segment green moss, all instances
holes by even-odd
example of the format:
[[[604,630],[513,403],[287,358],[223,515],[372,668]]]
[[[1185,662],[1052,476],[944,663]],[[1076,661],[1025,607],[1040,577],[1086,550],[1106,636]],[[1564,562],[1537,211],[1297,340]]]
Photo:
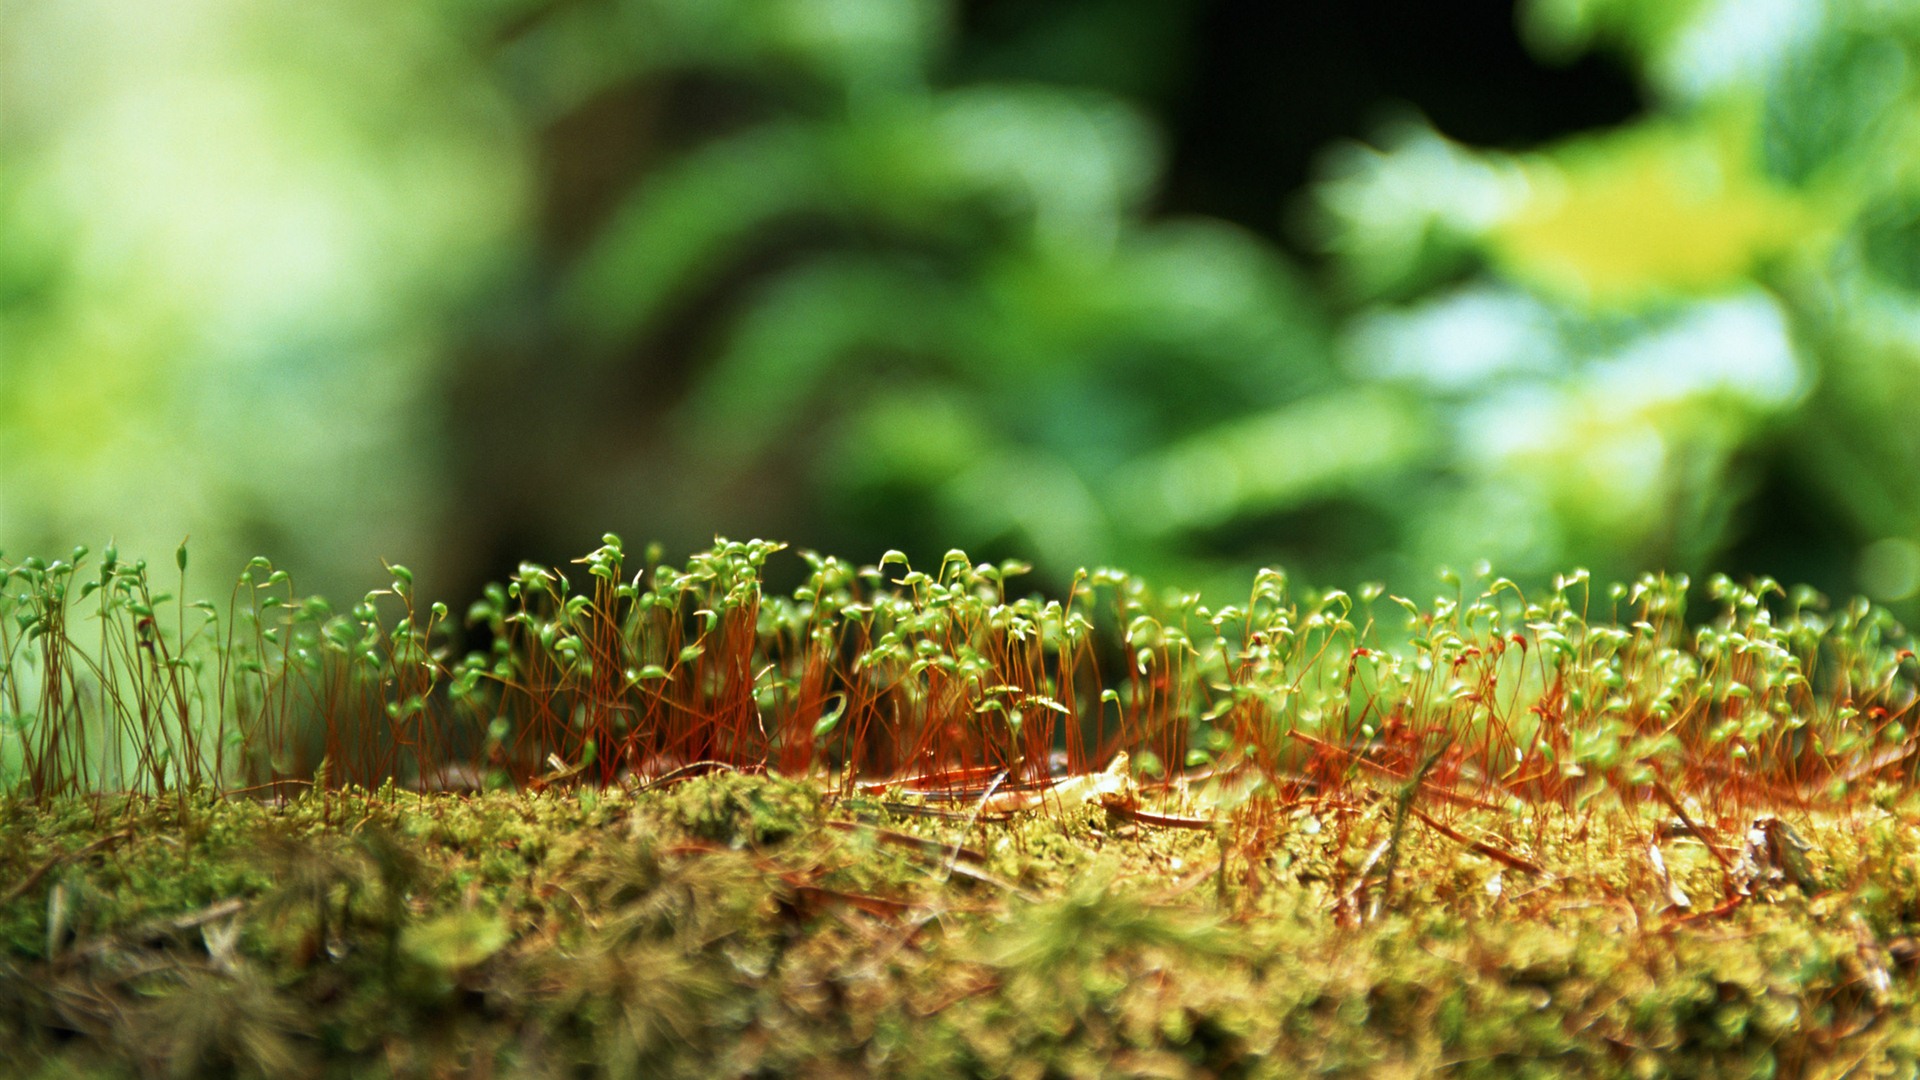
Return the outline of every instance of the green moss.
[[[666,794],[671,822],[695,837],[726,845],[766,845],[779,843],[816,827],[820,814],[819,790],[810,784],[724,772],[678,784]]]
[[[349,791],[274,803],[59,800],[7,810],[6,869],[12,881],[51,857],[56,866],[0,908],[0,1023],[13,1073],[421,1075],[452,1071],[686,1076],[749,1073],[1248,1076],[1448,1071],[1465,1075],[1770,1075],[1859,1060],[1897,1071],[1920,1061],[1920,991],[1886,945],[1913,930],[1907,859],[1876,859],[1909,825],[1841,818],[1807,820],[1801,832],[1841,886],[1809,899],[1791,885],[1696,919],[1669,910],[1640,849],[1619,839],[1654,823],[1622,812],[1529,824],[1530,846],[1496,814],[1459,814],[1452,825],[1530,851],[1542,875],[1505,870],[1505,888],[1490,893],[1491,861],[1430,830],[1408,830],[1399,871],[1408,886],[1374,918],[1349,901],[1365,849],[1386,833],[1387,806],[1293,816],[1265,859],[1230,850],[1229,888],[1218,888],[1219,840],[1208,832],[1137,827],[1092,808],[1049,809],[981,823],[902,811],[862,824],[876,809],[779,778],[718,775],[650,791],[439,796]],[[1723,887],[1702,875],[1686,879],[1700,911],[1720,901]],[[46,930],[57,889],[66,927],[49,957]]]

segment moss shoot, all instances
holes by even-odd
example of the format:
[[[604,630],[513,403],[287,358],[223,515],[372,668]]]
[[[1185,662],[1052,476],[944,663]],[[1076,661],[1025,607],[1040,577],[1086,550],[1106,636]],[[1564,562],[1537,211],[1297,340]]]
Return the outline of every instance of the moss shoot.
[[[805,583],[783,595],[761,586],[772,544],[722,544],[680,566],[630,567],[611,536],[578,576],[528,565],[456,620],[444,605],[416,603],[407,571],[345,612],[295,591],[288,575],[257,559],[222,604],[185,604],[185,552],[172,590],[112,553],[0,565],[0,1029],[17,1075],[1017,1075],[1811,1075],[1920,1069],[1915,983],[1920,887],[1914,655],[1886,613],[1760,582],[1653,577],[1607,590],[1574,573],[1535,596],[1506,580],[1458,581],[1424,605],[1374,589],[1294,593],[1280,573],[1262,572],[1243,601],[1215,607],[1110,570],[1084,573],[1053,598],[1011,593],[1019,565],[974,565],[957,552],[928,574],[893,553],[869,567],[808,554]]]

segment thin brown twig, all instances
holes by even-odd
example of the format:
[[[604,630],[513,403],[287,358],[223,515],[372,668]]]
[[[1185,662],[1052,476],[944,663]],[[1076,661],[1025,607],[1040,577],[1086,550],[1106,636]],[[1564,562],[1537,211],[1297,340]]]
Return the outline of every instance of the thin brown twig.
[[[1442,835],[1466,846],[1473,851],[1493,859],[1512,869],[1536,875],[1545,875],[1546,871],[1538,865],[1524,858],[1502,849],[1488,842],[1474,839],[1436,820],[1417,807],[1409,807],[1411,814]]]
[[[152,920],[126,930],[106,935],[68,951],[66,955],[73,957],[93,956],[110,950],[128,942],[150,942],[171,935],[198,928],[236,914],[245,909],[246,900],[235,897],[219,901],[200,909],[177,916]]]
[[[1305,732],[1295,729],[1288,731],[1289,735],[1315,748],[1344,755],[1358,764],[1387,777],[1403,782],[1410,780],[1409,774],[1368,758],[1360,752],[1313,736]],[[1419,780],[1419,794],[1433,797],[1444,801],[1474,809],[1491,811],[1503,809],[1500,805],[1459,791],[1453,788],[1430,784],[1424,778]]]
[[[1729,890],[1734,892],[1733,873],[1732,866],[1712,842],[1707,840],[1705,831],[1692,818],[1664,782],[1655,776],[1653,786],[1656,792],[1687,828],[1690,834],[1702,839],[1707,850],[1719,866]]]
[[[713,772],[719,771],[738,773],[742,771],[739,767],[722,761],[714,760],[703,760],[687,763],[657,777],[630,787],[630,792],[636,795],[650,790],[691,779]]]
[[[1011,811],[982,811],[977,814],[936,808],[913,803],[888,801],[879,804],[890,813],[943,820],[992,822],[997,823],[1009,821],[1016,815]]]
[[[123,830],[97,838],[74,851],[57,853],[44,861],[0,896],[0,907],[4,907],[19,899],[38,884],[55,866],[68,859],[82,857],[103,846],[133,836],[133,830]]]
[[[944,859],[951,853],[960,860],[983,865],[987,857],[979,851],[859,822],[835,819],[828,819],[823,823],[828,827],[845,832],[871,832],[880,841],[909,848]]]

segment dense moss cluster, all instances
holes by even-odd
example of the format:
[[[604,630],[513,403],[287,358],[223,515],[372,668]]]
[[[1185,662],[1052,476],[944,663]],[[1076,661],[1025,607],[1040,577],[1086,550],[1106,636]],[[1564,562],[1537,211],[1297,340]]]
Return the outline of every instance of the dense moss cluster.
[[[1351,1073],[1801,1075],[1871,1064],[1920,1070],[1914,967],[1920,910],[1919,662],[1887,612],[1762,580],[1746,585],[1655,576],[1603,589],[1578,572],[1529,597],[1511,580],[1457,580],[1427,606],[1373,588],[1296,594],[1277,570],[1259,573],[1244,604],[1215,607],[1108,569],[1081,574],[1060,600],[1008,593],[1019,564],[975,564],[956,551],[929,574],[892,552],[866,567],[803,552],[810,576],[787,594],[767,590],[761,569],[780,544],[720,542],[682,567],[629,568],[613,536],[586,559],[582,591],[557,569],[528,565],[467,612],[485,646],[460,654],[448,606],[416,602],[407,571],[342,615],[261,561],[249,566],[225,607],[181,604],[113,552],[0,566],[0,1032],[7,1068],[30,1074],[1225,1076]]]
[[[1231,1076],[1456,1072],[1468,1075],[1803,1075],[1863,1064],[1920,1067],[1912,934],[1920,913],[1920,813],[1899,800],[1791,823],[1817,879],[1725,875],[1719,862],[1744,842],[1736,823],[1697,820],[1685,831],[1648,808],[1611,804],[1582,813],[1458,810],[1426,824],[1361,791],[1272,808],[1237,832],[1158,826],[1118,804],[1055,802],[1008,815],[924,804],[888,791],[825,800],[813,783],[724,773],[661,786],[459,796],[322,790],[283,802],[123,797],[9,803],[0,827],[0,1030],[15,1075],[767,1075]],[[1398,869],[1388,880],[1379,851],[1390,840]]]

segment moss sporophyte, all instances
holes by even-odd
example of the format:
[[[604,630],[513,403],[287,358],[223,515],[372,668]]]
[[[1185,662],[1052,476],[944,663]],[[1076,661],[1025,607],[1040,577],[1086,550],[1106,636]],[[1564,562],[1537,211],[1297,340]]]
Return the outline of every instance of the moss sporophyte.
[[[1738,1075],[1920,1069],[1913,972],[1920,889],[1914,655],[1883,611],[1774,585],[1654,575],[1608,590],[1575,573],[1535,596],[1499,578],[1419,603],[1374,589],[1295,593],[1277,572],[1258,574],[1245,600],[1218,608],[1108,569],[1081,573],[1052,598],[1009,591],[1023,566],[975,564],[957,551],[926,572],[892,552],[871,567],[804,552],[806,579],[789,593],[766,590],[761,572],[780,544],[720,542],[682,565],[631,570],[612,535],[574,571],[526,564],[455,619],[445,605],[417,603],[408,569],[345,611],[296,591],[288,573],[255,559],[222,603],[185,603],[185,551],[170,590],[112,552],[0,563],[0,937],[0,1024],[13,1051],[0,1073],[606,1072],[615,1074],[1290,1075],[1305,1071]]]

